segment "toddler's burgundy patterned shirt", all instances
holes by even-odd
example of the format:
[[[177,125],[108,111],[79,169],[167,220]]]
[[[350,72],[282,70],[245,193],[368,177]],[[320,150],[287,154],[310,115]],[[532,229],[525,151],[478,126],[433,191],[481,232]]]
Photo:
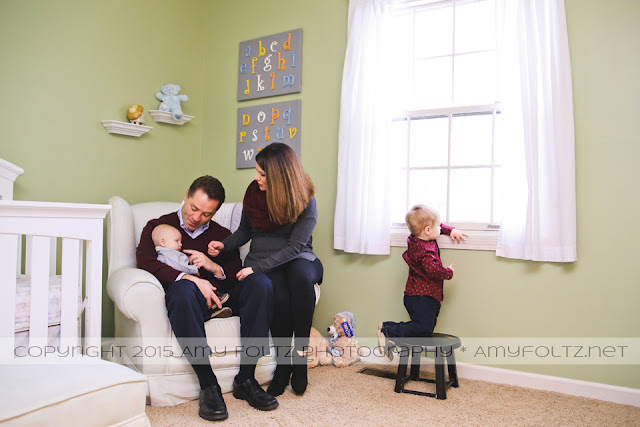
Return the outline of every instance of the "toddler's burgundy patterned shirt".
[[[409,296],[422,295],[431,296],[439,301],[443,301],[443,281],[451,279],[453,275],[453,270],[443,267],[440,255],[439,247],[436,240],[426,241],[409,235],[407,242],[408,248],[403,254],[403,258],[409,267],[409,274],[404,294]],[[452,228],[441,223],[441,234],[450,235]]]

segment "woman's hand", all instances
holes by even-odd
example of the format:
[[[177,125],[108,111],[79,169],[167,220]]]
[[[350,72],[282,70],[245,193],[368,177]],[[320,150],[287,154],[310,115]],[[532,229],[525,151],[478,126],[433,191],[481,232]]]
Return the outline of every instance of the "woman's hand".
[[[252,267],[246,267],[239,271],[236,276],[237,280],[240,281],[244,280],[246,277],[254,273]]]
[[[214,262],[203,253],[198,251],[189,249],[186,249],[182,251],[189,255],[190,263],[198,268],[203,268],[208,271],[212,273],[217,277],[222,277],[222,269],[219,265]]]
[[[224,243],[217,241],[211,241],[208,245],[208,254],[214,257],[216,257],[224,247]]]
[[[220,309],[223,307],[218,297],[214,292],[217,288],[212,285],[208,280],[203,279],[190,275],[185,274],[182,278],[192,281],[199,289],[203,295],[206,299],[208,308],[211,308],[214,304]]]
[[[460,243],[460,241],[465,241],[467,236],[468,238],[468,234],[463,233],[456,229],[452,229],[450,235],[451,240]]]

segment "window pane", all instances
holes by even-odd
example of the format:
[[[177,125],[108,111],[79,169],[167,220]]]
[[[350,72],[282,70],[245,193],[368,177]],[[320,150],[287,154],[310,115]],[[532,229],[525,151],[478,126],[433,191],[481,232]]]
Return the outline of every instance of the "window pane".
[[[409,187],[409,201],[408,206],[410,207],[416,204],[426,204],[436,209],[440,214],[442,220],[447,217],[446,212],[447,170],[416,170],[409,173],[410,180]]]
[[[410,125],[411,132],[410,145],[410,160],[409,162],[411,167],[439,166],[447,166],[448,148],[448,118],[434,118],[430,119],[411,120]]]
[[[506,152],[505,140],[504,136],[502,114],[496,112],[494,120],[495,143],[494,150],[494,163],[500,165],[504,165]]]
[[[449,221],[453,222],[458,221],[489,222],[490,218],[490,210],[491,200],[490,196],[491,184],[491,173],[490,169],[457,169],[450,171],[451,182],[450,191],[450,212]]]
[[[492,115],[488,114],[487,115],[461,116],[452,118],[451,142],[451,165],[455,166],[484,165],[491,165],[492,119]]]
[[[484,53],[467,54],[455,57],[454,70],[454,101],[455,105],[466,105],[487,104],[495,102],[495,79],[496,71],[495,56],[493,52],[482,52]]]
[[[394,168],[407,168],[408,135],[407,128],[408,124],[408,120],[402,120],[400,121],[393,121],[390,128],[391,137],[390,146],[389,144],[390,149],[392,164]]]
[[[420,58],[452,54],[453,48],[452,38],[453,38],[453,11],[451,6],[419,12],[415,16],[415,40],[416,46],[415,50],[416,58]]]
[[[414,109],[420,109],[447,106],[451,104],[452,92],[452,78],[451,74],[452,68],[452,57],[446,57],[427,60],[417,61],[416,64],[414,80]]]
[[[407,204],[407,174],[406,170],[401,170],[397,169],[392,172],[391,181],[391,190],[392,188],[390,199],[391,204],[390,207],[391,218],[392,224],[397,223],[401,224],[405,222],[405,215],[408,209]]]
[[[494,10],[493,1],[479,1],[467,3],[457,3],[455,14],[455,49],[457,53],[491,49],[495,49],[494,24]]]
[[[497,121],[502,115],[480,114],[448,117],[450,107],[492,104],[498,101],[496,65],[496,0],[425,0],[415,7],[403,6],[393,28],[394,54],[388,59],[390,81],[395,81],[393,107],[400,112],[394,117],[404,117],[403,111],[413,111],[412,115],[427,114],[442,115],[447,117],[415,118],[411,120],[393,122],[392,127],[390,160],[395,170],[390,183],[393,189],[391,197],[392,221],[403,222],[407,208],[418,203],[430,205],[439,211],[443,221],[499,222],[501,216],[502,172],[502,152],[494,134],[499,132]],[[429,109],[438,110],[431,113],[419,111]],[[492,159],[494,163],[493,176],[491,167]]]
[[[491,224],[500,224],[502,217],[503,195],[503,168],[495,168],[494,173],[494,196],[493,217],[491,220]]]

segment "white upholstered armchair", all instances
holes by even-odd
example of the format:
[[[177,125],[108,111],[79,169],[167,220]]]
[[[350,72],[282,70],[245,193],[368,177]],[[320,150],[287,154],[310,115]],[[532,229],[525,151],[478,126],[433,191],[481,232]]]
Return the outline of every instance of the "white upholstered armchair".
[[[153,275],[136,267],[135,251],[143,228],[149,220],[170,212],[175,212],[180,207],[179,203],[154,202],[130,205],[121,197],[111,197],[110,202],[112,208],[107,221],[108,271],[107,291],[115,306],[115,337],[110,359],[132,368],[147,376],[149,401],[154,406],[169,406],[198,398],[199,386],[197,378],[186,358],[180,355],[180,347],[171,329],[166,310],[163,287]],[[223,392],[231,391],[233,378],[238,373],[240,357],[236,350],[240,345],[240,324],[238,316],[222,319],[213,319],[205,323],[208,342],[215,354],[209,359]],[[224,203],[214,217],[215,221],[233,231],[239,226],[242,209],[241,203]],[[273,356],[260,358],[256,370],[256,378],[262,385],[271,379],[275,364]],[[249,248],[245,247],[240,250],[242,259]]]

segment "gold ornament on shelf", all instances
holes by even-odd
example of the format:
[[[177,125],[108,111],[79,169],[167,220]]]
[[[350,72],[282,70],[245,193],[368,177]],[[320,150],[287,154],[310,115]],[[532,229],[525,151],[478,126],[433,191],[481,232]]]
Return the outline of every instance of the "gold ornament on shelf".
[[[145,124],[145,118],[143,112],[143,106],[136,104],[132,104],[128,110],[127,116],[132,124],[141,125]]]

